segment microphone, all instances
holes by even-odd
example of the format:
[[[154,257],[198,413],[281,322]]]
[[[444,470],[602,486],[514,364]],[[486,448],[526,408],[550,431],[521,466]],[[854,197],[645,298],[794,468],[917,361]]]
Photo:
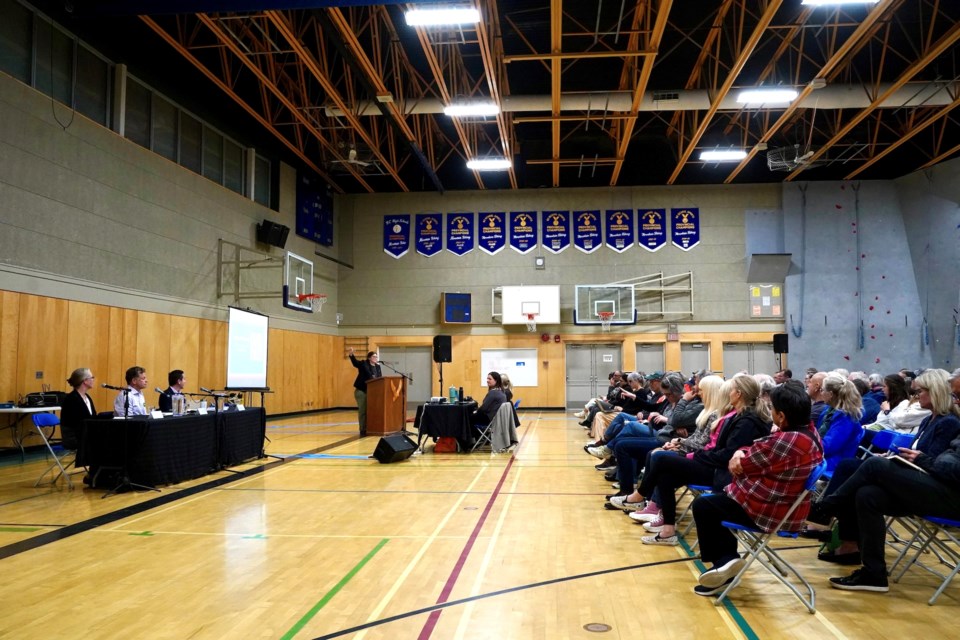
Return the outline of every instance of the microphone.
[[[101,387],[104,388],[117,391],[125,391],[128,389],[125,387],[120,387],[114,386],[107,384],[103,383],[105,384],[101,384]]]
[[[199,387],[202,391],[214,397],[227,397],[226,394],[222,394],[201,386],[202,387]]]
[[[215,393],[211,390],[207,388],[201,386],[200,389],[202,391],[208,394],[213,394]]]
[[[158,387],[155,387],[154,391],[162,395],[163,393],[164,395],[164,391]]]

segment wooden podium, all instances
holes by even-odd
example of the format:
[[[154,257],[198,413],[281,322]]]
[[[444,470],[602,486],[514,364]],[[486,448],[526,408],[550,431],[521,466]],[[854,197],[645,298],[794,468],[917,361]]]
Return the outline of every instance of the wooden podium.
[[[382,435],[403,430],[405,425],[407,399],[406,378],[398,376],[369,379],[367,383],[367,435]]]

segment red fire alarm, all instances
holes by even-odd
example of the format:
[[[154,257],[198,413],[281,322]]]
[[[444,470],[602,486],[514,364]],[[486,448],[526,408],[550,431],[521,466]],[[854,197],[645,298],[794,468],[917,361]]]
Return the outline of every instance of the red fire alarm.
[[[541,336],[541,340],[544,342],[549,342],[550,338],[549,334],[543,333]]]
[[[554,341],[555,343],[559,343],[561,342],[561,338],[559,334],[555,335],[554,336]]]

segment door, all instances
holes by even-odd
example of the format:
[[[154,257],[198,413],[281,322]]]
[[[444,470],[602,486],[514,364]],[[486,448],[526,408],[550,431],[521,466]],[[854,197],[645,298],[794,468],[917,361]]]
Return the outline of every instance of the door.
[[[407,382],[407,408],[414,408],[426,403],[431,395],[432,349],[428,346],[421,347],[381,347],[379,351],[383,374],[387,376],[395,376],[399,374],[392,372],[390,367],[411,377],[413,382]]]
[[[772,375],[779,369],[773,349],[772,343],[724,343],[723,349],[724,357],[724,376],[728,378],[744,370],[752,374],[757,373],[765,373]]]
[[[686,379],[695,371],[705,369],[710,370],[710,354],[709,343],[681,343],[681,375]]]
[[[605,394],[608,387],[608,373],[621,369],[621,344],[566,344],[566,407],[571,408],[581,408],[592,398]]]
[[[664,371],[665,367],[664,345],[661,343],[638,343],[636,346],[636,371],[648,374],[658,371]]]

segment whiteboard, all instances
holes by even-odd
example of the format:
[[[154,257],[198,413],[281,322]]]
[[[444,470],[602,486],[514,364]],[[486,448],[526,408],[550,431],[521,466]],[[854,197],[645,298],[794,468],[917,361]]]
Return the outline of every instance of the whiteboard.
[[[481,349],[481,387],[486,387],[486,376],[491,370],[500,373],[506,373],[514,387],[536,387],[538,383],[538,354],[537,349]]]

